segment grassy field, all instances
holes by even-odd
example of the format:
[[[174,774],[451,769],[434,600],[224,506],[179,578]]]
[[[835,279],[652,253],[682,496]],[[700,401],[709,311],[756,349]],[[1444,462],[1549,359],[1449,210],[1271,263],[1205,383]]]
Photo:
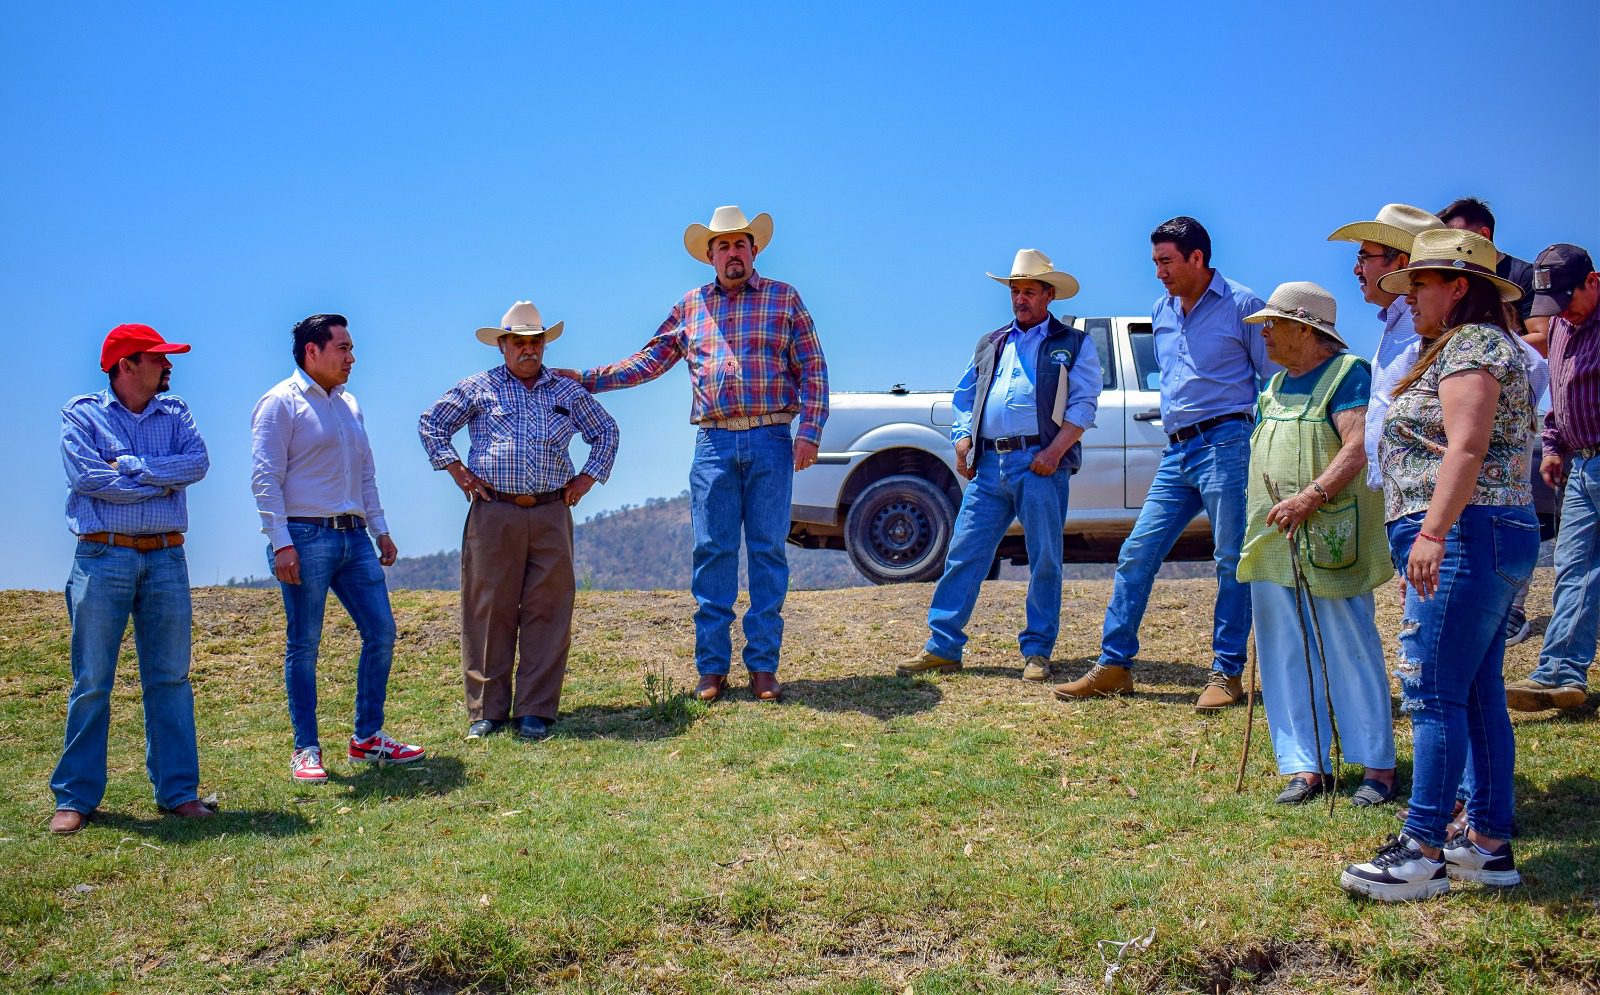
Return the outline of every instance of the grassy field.
[[[464,743],[454,594],[397,593],[400,644],[389,695],[389,730],[430,747],[428,762],[408,769],[334,768],[328,785],[294,786],[287,777],[290,742],[281,681],[282,615],[275,591],[197,590],[194,664],[204,789],[218,796],[223,815],[199,827],[158,816],[149,795],[130,638],[114,706],[111,783],[100,817],[74,838],[50,837],[48,777],[60,744],[69,671],[67,623],[59,594],[0,593],[0,741],[11,786],[0,803],[0,987],[29,992],[782,992],[1105,992],[1101,942],[1151,935],[1149,947],[1129,951],[1110,991],[1600,991],[1600,737],[1592,706],[1575,716],[1518,720],[1519,861],[1528,883],[1504,895],[1466,886],[1428,905],[1384,906],[1350,900],[1336,887],[1337,871],[1397,828],[1391,810],[1279,809],[1261,712],[1245,794],[1232,792],[1245,719],[1241,708],[1207,720],[1191,711],[1208,658],[1211,587],[1201,580],[1159,585],[1147,619],[1138,697],[1064,705],[1018,679],[1022,585],[986,584],[965,674],[926,681],[894,678],[892,665],[921,646],[927,586],[798,593],[788,602],[782,706],[755,704],[743,686],[710,709],[662,692],[693,681],[687,593],[584,593],[557,738],[532,746],[504,737]],[[353,699],[354,630],[335,608],[323,648],[323,741],[340,755]],[[1108,584],[1069,584],[1057,675],[1075,677],[1096,647]],[[1509,653],[1508,673],[1523,676],[1537,657],[1537,636]],[[1530,606],[1547,613],[1550,575],[1540,570]],[[1401,722],[1401,778],[1409,780],[1409,732]],[[1391,638],[1397,617],[1385,597],[1379,623]]]

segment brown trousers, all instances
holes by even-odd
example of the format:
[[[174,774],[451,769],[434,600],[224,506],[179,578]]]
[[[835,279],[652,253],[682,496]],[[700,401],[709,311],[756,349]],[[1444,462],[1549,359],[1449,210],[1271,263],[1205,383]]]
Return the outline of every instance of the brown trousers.
[[[474,501],[469,510],[462,543],[462,655],[466,702],[470,721],[534,715],[550,721],[556,718],[571,639],[571,622],[576,588],[573,566],[573,525],[569,508],[560,500],[525,509],[507,501]],[[517,655],[515,691],[512,695],[512,672]]]

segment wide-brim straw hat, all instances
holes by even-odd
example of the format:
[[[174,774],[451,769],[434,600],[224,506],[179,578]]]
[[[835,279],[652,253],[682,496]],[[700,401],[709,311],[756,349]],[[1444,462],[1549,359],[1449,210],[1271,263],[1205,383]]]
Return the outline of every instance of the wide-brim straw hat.
[[[1057,301],[1075,296],[1081,287],[1075,277],[1055,269],[1049,257],[1037,249],[1021,249],[1016,253],[1010,276],[1001,276],[991,273],[985,273],[990,278],[1007,285],[1018,280],[1031,280],[1045,283],[1055,288]]]
[[[708,225],[692,224],[687,227],[684,234],[684,245],[689,254],[698,261],[704,263],[709,262],[710,241],[718,237],[743,233],[749,235],[757,253],[763,250],[770,241],[773,229],[772,217],[765,213],[758,214],[753,220],[747,220],[741,209],[735,205],[717,207]]]
[[[530,301],[518,301],[504,314],[499,325],[492,327],[487,326],[478,328],[475,336],[486,345],[497,346],[500,337],[506,335],[542,335],[547,344],[562,335],[564,320],[548,327],[543,324],[540,312]]]
[[[1454,275],[1473,275],[1490,281],[1498,288],[1502,302],[1518,301],[1524,294],[1518,285],[1497,275],[1495,269],[1500,255],[1491,240],[1470,231],[1448,228],[1425,231],[1416,236],[1409,266],[1384,275],[1377,282],[1383,292],[1401,295],[1409,294],[1411,273],[1424,270],[1442,270]]]
[[[1349,346],[1336,328],[1336,299],[1327,290],[1312,282],[1288,282],[1280,285],[1275,289],[1264,307],[1243,319],[1245,323],[1260,324],[1273,319],[1284,319],[1304,324],[1336,341],[1343,349]]]
[[[1344,241],[1357,243],[1369,241],[1410,254],[1416,234],[1446,227],[1440,218],[1419,208],[1403,204],[1387,204],[1379,211],[1376,220],[1351,223],[1338,228],[1328,237],[1328,241]]]

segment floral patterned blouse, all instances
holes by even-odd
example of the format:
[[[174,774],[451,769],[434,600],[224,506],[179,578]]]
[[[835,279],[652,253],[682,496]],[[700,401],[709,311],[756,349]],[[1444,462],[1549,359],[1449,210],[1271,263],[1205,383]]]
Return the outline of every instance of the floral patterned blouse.
[[[1536,402],[1532,396],[1525,354],[1502,329],[1492,325],[1477,324],[1460,327],[1446,344],[1433,364],[1407,392],[1395,396],[1385,418],[1379,450],[1387,522],[1429,508],[1447,443],[1438,391],[1441,378],[1479,368],[1492,374],[1500,385],[1487,453],[1469,504],[1515,506],[1531,504],[1529,444],[1536,427]]]

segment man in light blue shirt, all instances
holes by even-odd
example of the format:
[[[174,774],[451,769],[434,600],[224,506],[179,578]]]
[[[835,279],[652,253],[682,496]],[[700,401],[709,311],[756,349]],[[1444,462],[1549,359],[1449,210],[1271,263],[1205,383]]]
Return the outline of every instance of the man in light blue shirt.
[[[951,434],[958,473],[968,480],[941,578],[935,588],[928,615],[930,635],[922,653],[896,668],[900,676],[961,670],[966,625],[1002,538],[1014,520],[1021,520],[1030,569],[1025,628],[1018,636],[1025,680],[1045,681],[1059,629],[1063,535],[1071,477],[1081,464],[1081,436],[1093,424],[1103,377],[1093,342],[1081,331],[1051,316],[1048,304],[1077,294],[1078,282],[1068,274],[1055,270],[1049,258],[1036,249],[1019,251],[1010,276],[988,276],[1010,286],[1014,321],[982,337],[952,399],[955,415]]]
[[[1214,711],[1243,699],[1241,678],[1251,620],[1249,589],[1235,577],[1244,531],[1251,414],[1261,385],[1280,367],[1268,360],[1263,339],[1242,321],[1265,305],[1251,290],[1222,276],[1210,266],[1211,238],[1194,218],[1177,217],[1159,226],[1151,235],[1156,274],[1169,292],[1154,305],[1152,318],[1154,345],[1159,368],[1162,424],[1170,439],[1137,520],[1121,549],[1098,662],[1084,677],[1056,688],[1056,698],[1064,700],[1132,692],[1131,668],[1138,649],[1138,631],[1157,571],[1184,528],[1203,508],[1211,521],[1218,586],[1214,615],[1212,671],[1196,706],[1201,713]]]

